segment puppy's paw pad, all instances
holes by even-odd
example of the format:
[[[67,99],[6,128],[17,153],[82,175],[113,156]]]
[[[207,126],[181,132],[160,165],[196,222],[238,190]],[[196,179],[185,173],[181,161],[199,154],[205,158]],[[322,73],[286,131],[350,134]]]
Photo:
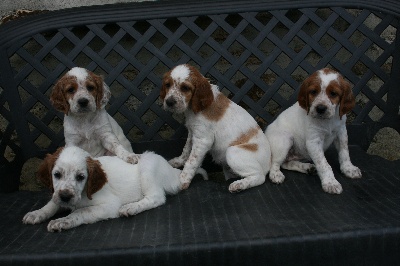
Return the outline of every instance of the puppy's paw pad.
[[[181,160],[178,158],[174,158],[168,161],[168,162],[172,167],[177,168],[181,167],[183,164],[182,160]]]
[[[337,180],[333,180],[331,181],[327,181],[329,182],[322,183],[322,187],[324,191],[330,194],[341,194],[343,190],[341,185]]]
[[[269,175],[270,180],[274,183],[279,184],[283,183],[285,179],[285,177],[281,171],[276,171],[272,172],[272,170]]]
[[[74,223],[70,220],[62,219],[63,218],[55,220],[50,221],[47,227],[48,231],[51,232],[60,232],[60,231],[69,229],[74,227]]]
[[[41,212],[37,210],[37,211],[28,212],[23,218],[22,222],[25,224],[37,224],[42,222],[47,219],[46,218],[45,215]]]
[[[138,160],[139,162],[140,156],[140,155],[135,154],[132,154],[128,155],[125,159],[125,161],[131,164],[137,164]]]
[[[185,182],[180,184],[180,188],[181,190],[185,190],[189,188],[190,184],[190,182]]]
[[[342,169],[343,174],[347,177],[355,179],[356,178],[361,178],[362,176],[361,170],[357,167],[352,165],[350,166],[344,167],[344,169]]]
[[[127,217],[135,215],[138,213],[138,209],[136,205],[132,204],[128,204],[123,206],[119,209],[119,216],[122,217]]]
[[[242,191],[246,189],[244,186],[244,184],[240,181],[242,180],[237,180],[239,181],[236,181],[230,184],[228,190],[232,193],[237,193]]]

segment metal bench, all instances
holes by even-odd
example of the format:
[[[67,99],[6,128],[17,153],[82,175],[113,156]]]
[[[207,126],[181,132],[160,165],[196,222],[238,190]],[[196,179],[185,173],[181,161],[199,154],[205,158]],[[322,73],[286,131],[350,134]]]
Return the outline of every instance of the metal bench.
[[[126,264],[145,265],[229,265],[291,265],[391,265],[400,264],[400,162],[366,154],[366,150],[377,131],[387,126],[400,132],[399,106],[400,102],[400,48],[399,31],[400,5],[394,0],[336,1],[328,2],[308,0],[294,1],[269,1],[244,0],[238,1],[162,1],[85,7],[49,12],[9,22],[0,27],[0,265],[122,265]],[[77,65],[103,75],[112,92],[112,98],[106,110],[117,120],[132,143],[136,153],[151,149],[169,159],[180,154],[186,134],[182,118],[163,111],[158,97],[163,73],[179,63],[192,63],[234,101],[249,110],[263,129],[281,112],[296,101],[299,84],[311,73],[326,66],[336,69],[352,84],[357,104],[350,115],[348,125],[350,153],[353,163],[363,171],[363,179],[351,180],[341,176],[335,151],[328,150],[327,157],[344,190],[343,194],[334,196],[323,192],[317,176],[308,176],[293,172],[284,172],[287,178],[284,184],[274,185],[267,179],[263,185],[238,194],[229,194],[228,182],[195,180],[189,189],[167,199],[166,205],[129,218],[114,219],[80,227],[61,233],[47,233],[46,223],[32,226],[23,225],[21,221],[24,214],[43,205],[51,197],[49,192],[17,191],[22,167],[29,158],[41,158],[63,144],[62,114],[55,111],[49,101],[49,94],[54,83],[69,69]],[[203,166],[210,172],[217,172],[221,169],[206,160]]]

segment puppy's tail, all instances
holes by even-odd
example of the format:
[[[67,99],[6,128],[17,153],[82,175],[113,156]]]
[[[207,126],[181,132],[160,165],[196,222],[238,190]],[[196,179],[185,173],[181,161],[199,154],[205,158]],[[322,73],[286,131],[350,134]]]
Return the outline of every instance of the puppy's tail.
[[[202,175],[202,176],[204,180],[208,180],[208,175],[205,169],[204,169],[200,167],[196,170],[195,174],[199,174]]]

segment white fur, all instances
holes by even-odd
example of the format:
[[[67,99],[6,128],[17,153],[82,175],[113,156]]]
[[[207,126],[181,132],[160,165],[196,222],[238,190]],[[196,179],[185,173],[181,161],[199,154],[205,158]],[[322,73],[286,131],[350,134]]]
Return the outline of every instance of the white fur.
[[[183,190],[188,187],[193,177],[196,170],[200,167],[205,156],[209,150],[215,162],[222,165],[226,179],[234,177],[240,177],[243,179],[232,182],[229,187],[229,192],[238,192],[264,183],[266,175],[270,167],[270,151],[269,144],[267,139],[251,115],[240,106],[231,101],[227,109],[222,118],[217,121],[210,120],[201,112],[195,114],[189,107],[189,103],[185,101],[185,98],[178,89],[182,82],[191,82],[191,76],[185,74],[191,70],[185,65],[179,65],[171,71],[171,77],[174,83],[169,90],[164,100],[164,108],[175,113],[184,112],[186,119],[186,126],[188,130],[188,136],[186,144],[180,156],[168,161],[173,167],[180,167],[184,165],[180,178]],[[255,127],[258,132],[250,139],[248,144],[254,144],[258,147],[257,151],[251,151],[240,147],[240,145],[232,145],[239,137]],[[211,85],[212,92],[214,96],[214,101],[221,93],[216,85]],[[174,107],[168,107],[165,102],[172,97],[175,99],[176,103]]]
[[[282,183],[285,177],[279,168],[297,171],[304,173],[312,173],[316,170],[321,180],[322,187],[325,192],[336,194],[342,193],[342,186],[335,178],[331,167],[324,156],[324,152],[333,142],[338,151],[341,171],[348,177],[353,178],[361,178],[361,171],[351,163],[349,155],[348,144],[348,138],[346,128],[346,114],[339,118],[339,105],[333,104],[326,95],[326,88],[332,80],[337,79],[338,74],[330,74],[326,75],[319,71],[319,76],[321,81],[321,91],[312,103],[310,107],[310,113],[301,107],[298,102],[280,114],[276,120],[268,126],[265,132],[270,143],[272,155],[272,163],[269,175],[272,182],[277,183]],[[327,106],[326,112],[322,115],[315,111],[317,106],[321,104]],[[314,164],[301,162],[301,160],[311,160]]]
[[[179,192],[179,176],[181,171],[170,166],[166,160],[160,156],[151,152],[147,152],[143,154],[136,165],[129,164],[116,157],[107,156],[95,158],[101,163],[101,167],[106,175],[107,181],[101,189],[92,195],[91,201],[87,196],[86,191],[88,172],[86,158],[91,155],[78,147],[66,147],[60,154],[52,170],[54,192],[51,200],[41,209],[27,213],[22,220],[24,224],[35,224],[40,223],[50,218],[62,208],[67,208],[73,210],[68,216],[50,221],[47,228],[51,232],[69,229],[84,224],[88,224],[107,219],[132,215],[157,207],[165,203],[167,194],[175,194]],[[68,202],[64,202],[60,197],[66,190],[72,197]],[[84,178],[80,182],[75,178],[81,174]],[[199,172],[207,178],[206,174],[202,168]],[[60,178],[54,177],[58,171]]]
[[[70,109],[69,114],[64,116],[64,133],[66,146],[78,146],[89,152],[92,156],[97,157],[105,155],[115,155],[127,162],[132,163],[136,163],[139,156],[133,153],[131,145],[129,141],[125,136],[122,129],[112,117],[106,112],[105,107],[111,94],[107,85],[103,82],[104,97],[101,103],[100,109],[97,108],[95,99],[88,91],[85,86],[85,82],[88,77],[87,69],[75,67],[65,74],[68,76],[75,76],[78,87],[77,91],[69,101]],[[89,103],[87,107],[83,108],[78,104],[79,99],[87,99]]]

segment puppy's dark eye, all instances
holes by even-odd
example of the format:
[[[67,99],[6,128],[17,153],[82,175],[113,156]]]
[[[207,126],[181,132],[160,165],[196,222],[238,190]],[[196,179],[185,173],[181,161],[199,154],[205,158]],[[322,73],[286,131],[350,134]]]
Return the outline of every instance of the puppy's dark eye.
[[[75,92],[73,91],[76,90],[72,87],[69,87],[67,90],[67,92],[71,94]]]
[[[76,179],[77,181],[81,181],[84,180],[85,176],[82,174],[78,174],[77,176],[76,174]]]
[[[314,96],[315,95],[317,94],[317,90],[313,89],[312,91],[311,89],[309,93]]]
[[[57,172],[54,173],[54,177],[57,179],[60,179],[62,175],[61,174],[61,173],[57,171]]]
[[[163,85],[167,88],[170,88],[171,84],[168,82],[167,82]]]
[[[96,88],[92,85],[88,85],[87,88],[88,91],[92,91]]]
[[[336,97],[338,94],[336,92],[332,91],[330,93],[331,98],[332,97]]]
[[[185,92],[190,91],[190,88],[188,86],[184,85],[181,86],[181,91]]]

